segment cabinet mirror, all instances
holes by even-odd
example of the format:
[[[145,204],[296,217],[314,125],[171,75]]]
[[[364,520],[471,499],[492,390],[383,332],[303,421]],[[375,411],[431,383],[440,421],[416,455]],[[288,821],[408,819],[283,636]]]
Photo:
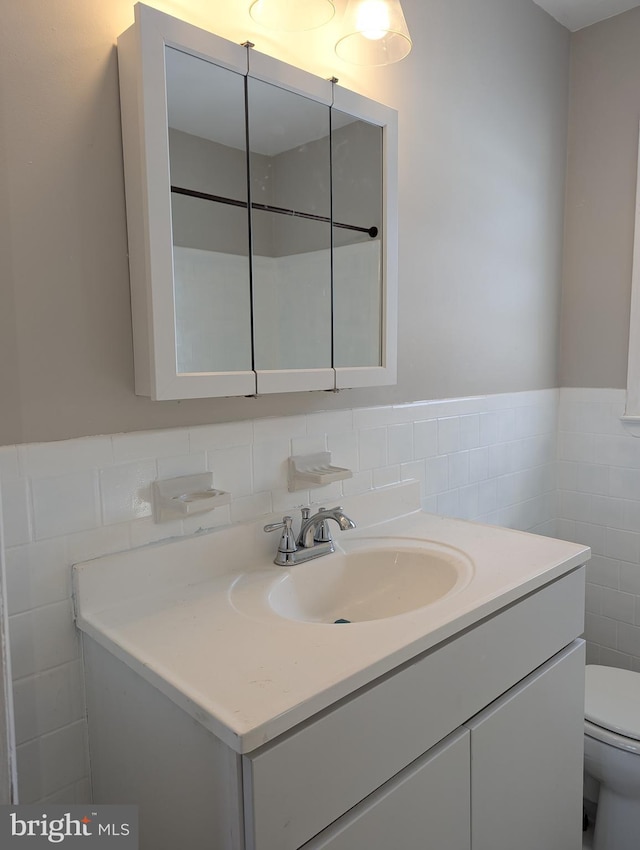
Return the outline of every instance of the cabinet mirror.
[[[368,386],[396,382],[396,115],[393,110],[257,52],[138,4],[135,24],[118,39],[137,393],[159,400]]]

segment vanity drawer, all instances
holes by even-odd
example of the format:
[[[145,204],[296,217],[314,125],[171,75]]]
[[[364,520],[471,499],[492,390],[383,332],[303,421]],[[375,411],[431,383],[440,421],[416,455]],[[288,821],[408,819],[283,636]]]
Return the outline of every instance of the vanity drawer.
[[[293,732],[244,757],[246,850],[295,850],[343,814],[584,632],[584,568],[580,568],[516,603],[360,691],[333,710]]]

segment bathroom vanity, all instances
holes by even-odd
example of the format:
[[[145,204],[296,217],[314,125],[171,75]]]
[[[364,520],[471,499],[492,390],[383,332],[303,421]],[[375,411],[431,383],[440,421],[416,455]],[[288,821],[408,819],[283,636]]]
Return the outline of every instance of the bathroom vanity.
[[[88,562],[75,568],[77,620],[83,636],[94,801],[139,804],[142,850],[182,847],[197,850],[352,850],[433,848],[437,850],[580,850],[581,828],[584,656],[583,632],[585,546],[436,516],[417,511],[418,485],[411,483],[344,500],[344,509],[359,525],[337,536],[338,553],[299,566],[319,571],[293,586],[293,570],[273,566],[274,541],[257,526],[240,526]],[[327,600],[349,587],[349,571],[365,551],[377,557],[396,548],[414,565],[416,551],[456,572],[426,605],[416,584],[415,606],[397,614],[392,566],[379,596],[391,606],[337,625],[304,597],[309,587]]]

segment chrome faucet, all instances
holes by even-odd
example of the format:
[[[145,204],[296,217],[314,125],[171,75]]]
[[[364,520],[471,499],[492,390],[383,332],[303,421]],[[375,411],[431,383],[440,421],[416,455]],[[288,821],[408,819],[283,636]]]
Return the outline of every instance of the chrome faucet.
[[[356,527],[354,522],[344,514],[340,506],[331,509],[321,508],[311,517],[309,508],[303,508],[301,525],[297,540],[294,540],[291,517],[286,515],[281,523],[275,523],[264,526],[264,531],[268,532],[283,529],[274,563],[283,566],[290,566],[334,552],[335,548],[328,524],[328,520],[335,520],[342,531]]]

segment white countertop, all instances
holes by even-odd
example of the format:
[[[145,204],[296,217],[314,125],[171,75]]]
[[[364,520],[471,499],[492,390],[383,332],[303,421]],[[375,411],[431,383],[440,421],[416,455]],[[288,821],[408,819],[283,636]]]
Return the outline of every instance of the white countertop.
[[[238,526],[90,561],[75,567],[75,589],[78,627],[132,668],[237,752],[246,753],[277,737],[331,704],[478,621],[586,562],[591,551],[584,546],[534,535],[407,510],[417,504],[418,488],[412,483],[344,500],[345,512],[359,524],[356,530],[335,534],[338,545],[345,536],[382,536],[418,538],[461,549],[474,563],[474,576],[463,589],[420,610],[387,619],[338,626],[291,621],[274,614],[264,600],[264,589],[281,580],[285,568],[273,566],[266,554],[275,555],[275,536],[263,534],[257,524]],[[406,514],[380,523],[392,511]],[[321,570],[324,558],[312,562]]]

